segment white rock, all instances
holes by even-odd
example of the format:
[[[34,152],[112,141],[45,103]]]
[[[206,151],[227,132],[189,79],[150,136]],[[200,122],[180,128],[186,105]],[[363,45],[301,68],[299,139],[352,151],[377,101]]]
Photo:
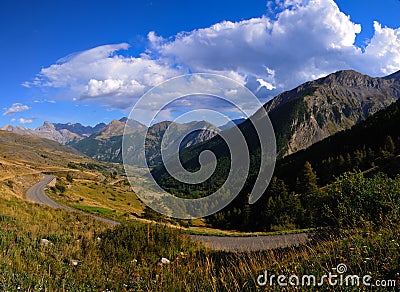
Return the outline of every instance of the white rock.
[[[50,246],[54,244],[50,241],[46,239],[41,239],[41,245],[44,246]]]
[[[80,262],[79,260],[71,259],[71,263],[73,266],[77,266]]]
[[[164,257],[160,259],[160,263],[163,264],[169,264],[170,262],[170,260],[166,258],[164,258]]]

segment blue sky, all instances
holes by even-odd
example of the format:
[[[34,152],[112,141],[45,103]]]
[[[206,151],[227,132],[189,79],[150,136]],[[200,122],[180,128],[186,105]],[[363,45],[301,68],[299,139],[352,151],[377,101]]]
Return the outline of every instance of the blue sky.
[[[354,69],[373,76],[381,76],[400,70],[400,0],[343,0],[334,2],[330,0],[230,1],[94,1],[90,0],[80,1],[20,1],[16,0],[0,2],[0,76],[1,80],[0,103],[0,125],[11,124],[35,128],[47,120],[54,122],[79,122],[93,125],[100,122],[108,122],[128,114],[130,109],[140,96],[153,86],[172,77],[193,72],[209,72],[231,77],[250,89],[264,102],[278,93],[291,88],[305,81],[319,77],[340,69]]]

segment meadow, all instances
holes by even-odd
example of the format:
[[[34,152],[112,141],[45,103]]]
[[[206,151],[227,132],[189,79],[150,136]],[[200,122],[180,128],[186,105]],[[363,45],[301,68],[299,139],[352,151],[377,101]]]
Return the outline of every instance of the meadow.
[[[133,221],[111,228],[104,223],[98,222],[86,215],[57,210],[26,202],[16,197],[2,197],[0,204],[2,212],[0,219],[0,290],[5,291],[201,291],[261,291],[268,288],[268,291],[284,291],[280,286],[260,287],[257,283],[256,278],[266,270],[275,275],[307,274],[322,275],[334,272],[333,268],[342,263],[346,264],[351,274],[369,274],[375,279],[399,280],[399,266],[400,258],[398,213],[386,219],[378,226],[366,222],[357,228],[333,232],[325,230],[315,233],[314,240],[305,246],[251,253],[233,253],[212,251],[191,240],[182,230],[163,225]],[[310,291],[330,291],[333,287],[306,287]],[[285,290],[302,290],[306,288],[286,286]],[[349,287],[334,287],[335,291],[348,291]],[[159,263],[162,257],[171,261],[166,264]],[[374,288],[374,291],[388,291],[383,288]]]

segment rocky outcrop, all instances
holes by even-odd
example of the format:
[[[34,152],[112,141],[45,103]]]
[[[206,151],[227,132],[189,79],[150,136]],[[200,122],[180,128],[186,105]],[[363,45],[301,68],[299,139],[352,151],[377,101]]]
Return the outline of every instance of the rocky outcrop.
[[[306,83],[290,91],[285,92],[279,95],[264,106],[269,113],[276,134],[279,156],[284,156],[305,148],[335,133],[348,128],[378,111],[386,107],[400,97],[400,90],[399,73],[383,78],[375,78],[349,70],[347,71],[339,71],[317,80]]]

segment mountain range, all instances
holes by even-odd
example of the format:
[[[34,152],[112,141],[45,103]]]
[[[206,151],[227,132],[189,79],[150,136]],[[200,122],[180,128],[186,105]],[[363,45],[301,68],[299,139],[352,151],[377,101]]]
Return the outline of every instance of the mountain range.
[[[381,78],[375,78],[350,70],[336,72],[325,77],[305,83],[289,91],[283,92],[264,105],[273,125],[277,142],[278,158],[286,156],[306,148],[319,141],[336,133],[349,128],[391,104],[400,97],[400,72]],[[128,118],[123,118],[107,124],[101,123],[93,127],[70,123],[66,124],[46,122],[41,126],[33,130],[16,126],[6,125],[1,129],[21,134],[50,139],[65,145],[70,145],[90,157],[101,161],[122,162],[122,137]],[[178,125],[175,129],[178,133],[190,129],[203,129],[192,133],[183,141],[181,149],[189,147],[196,161],[196,152],[206,148],[211,145],[214,150],[224,143],[219,138],[214,136],[222,130],[227,130],[234,125],[239,125],[251,143],[257,140],[249,120],[239,119],[224,125],[219,128],[209,123],[202,121]],[[129,134],[135,136],[136,141],[141,141],[147,130],[146,147],[146,156],[152,166],[161,162],[160,155],[161,140],[170,122],[162,122],[148,128],[136,121],[130,121]],[[132,163],[139,161],[139,153],[143,150],[136,147],[132,154]],[[213,139],[208,143],[201,143]],[[196,147],[200,142],[201,146]]]
[[[339,71],[317,80],[305,83],[289,91],[284,92],[265,104],[264,108],[268,113],[275,131],[278,161],[284,157],[304,149],[334,134],[350,128],[356,124],[388,106],[400,98],[400,72],[381,78],[375,78],[350,70],[345,71]],[[216,154],[219,164],[225,165],[216,170],[219,177],[211,178],[216,181],[226,176],[228,172],[230,153],[221,137],[217,136],[204,143],[198,144],[185,149],[181,153],[181,162],[187,170],[195,170],[199,168],[198,158],[201,152],[209,150]],[[244,135],[248,145],[252,162],[250,167],[251,171],[250,176],[256,176],[259,168],[260,158],[260,147],[258,135],[249,119],[238,126]],[[176,186],[180,184],[173,180],[162,165],[153,170],[153,176],[164,186]]]
[[[44,122],[44,124],[34,130],[22,127],[9,125],[4,126],[0,130],[12,132],[23,135],[48,139],[55,141],[61,144],[73,147],[82,153],[97,160],[102,161],[119,163],[123,163],[121,150],[122,146],[122,139],[127,121],[128,123],[127,134],[135,136],[137,143],[142,142],[147,132],[146,145],[147,158],[151,166],[161,162],[161,142],[166,129],[172,124],[169,121],[161,122],[148,128],[139,122],[125,118],[119,120],[113,120],[109,124],[101,123],[93,127],[89,126],[84,126],[79,123],[67,123],[67,124]],[[174,124],[174,130],[177,135],[184,132],[190,133],[182,142],[181,149],[209,140],[222,130],[206,121],[196,121],[183,124]],[[138,166],[140,154],[143,152],[143,148],[136,148],[131,155],[133,164]],[[239,119],[223,125],[222,128],[226,129],[244,121]],[[173,143],[172,137],[165,141],[166,145]]]
[[[122,143],[124,131],[126,125],[126,133],[133,142],[134,145],[128,149],[130,164],[139,166],[143,166],[143,153],[146,153],[147,161],[149,165],[153,166],[161,162],[161,143],[164,136],[165,132],[172,123],[167,121],[158,123],[148,128],[137,121],[124,119],[113,121],[103,129],[86,138],[71,144],[70,145],[88,156],[100,161],[122,163]],[[219,128],[205,121],[196,121],[183,124],[173,124],[174,135],[168,137],[164,142],[167,147],[174,142],[174,137],[178,137],[181,132],[191,133],[181,142],[181,148],[185,148],[195,144],[203,142],[210,139],[220,132]],[[145,150],[142,144],[145,139]]]
[[[58,123],[54,124],[46,121],[43,125],[33,130],[24,127],[8,125],[5,126],[0,129],[1,130],[12,132],[23,135],[26,135],[34,137],[44,138],[55,141],[61,144],[66,145],[83,139],[105,128],[107,124],[101,123],[94,127],[88,126],[84,126],[79,123],[73,124],[72,123],[64,124]]]

